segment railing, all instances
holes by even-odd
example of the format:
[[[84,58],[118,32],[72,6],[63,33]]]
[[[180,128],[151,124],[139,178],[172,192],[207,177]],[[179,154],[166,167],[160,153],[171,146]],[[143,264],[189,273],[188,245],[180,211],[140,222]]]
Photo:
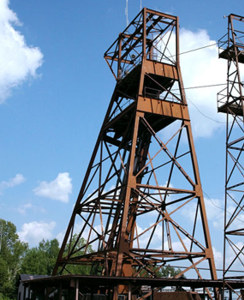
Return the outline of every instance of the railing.
[[[218,110],[225,105],[226,105],[227,101],[227,84],[226,87],[219,92],[217,94],[217,108]]]
[[[145,85],[144,89],[143,94],[145,97],[152,98],[156,99],[161,100],[167,101],[175,103],[179,103],[179,98],[176,97],[179,96],[180,98],[180,95],[174,92],[174,94],[168,93],[168,94],[165,98],[165,93],[169,92],[167,91],[163,91],[159,89],[155,89],[150,87],[146,87]]]
[[[227,33],[218,40],[218,47],[219,51],[224,51],[228,46],[228,33]]]

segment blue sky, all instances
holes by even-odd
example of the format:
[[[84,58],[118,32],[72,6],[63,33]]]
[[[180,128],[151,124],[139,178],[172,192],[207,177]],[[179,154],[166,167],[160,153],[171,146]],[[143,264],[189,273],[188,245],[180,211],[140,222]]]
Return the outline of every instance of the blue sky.
[[[115,84],[114,79],[103,58],[103,54],[126,26],[125,0],[34,0],[0,0],[0,49],[0,128],[0,167],[0,217],[13,222],[17,227],[20,237],[32,246],[36,245],[41,239],[60,238],[65,230],[75,202],[101,125]],[[187,90],[187,99],[189,104],[199,166],[209,219],[209,223],[218,264],[221,267],[225,156],[225,118],[216,113],[216,94],[220,87],[215,88]],[[244,15],[243,5],[242,1],[236,0],[197,1],[189,0],[176,1],[142,0],[142,6],[179,16],[181,29],[181,52],[216,43],[220,37],[226,33],[227,21],[223,16],[232,13]],[[217,45],[189,54],[182,54],[181,61],[184,85],[188,87],[201,85],[225,83],[226,73],[226,63],[217,59]],[[129,21],[140,11],[140,0],[128,0]]]

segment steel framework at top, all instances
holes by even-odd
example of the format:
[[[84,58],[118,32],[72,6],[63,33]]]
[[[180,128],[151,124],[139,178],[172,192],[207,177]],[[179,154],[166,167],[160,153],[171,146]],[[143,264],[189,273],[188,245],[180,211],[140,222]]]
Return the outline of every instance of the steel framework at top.
[[[76,202],[54,270],[54,274],[67,272],[72,265],[86,265],[90,274],[105,276],[143,277],[154,278],[160,276],[161,269],[169,264],[176,264],[182,261],[182,268],[177,277],[187,274],[196,278],[217,278],[201,183],[192,134],[190,119],[179,64],[179,23],[177,17],[144,8],[106,52],[104,56],[116,80],[116,85]],[[120,286],[113,290],[115,300],[119,292],[127,294],[129,286]],[[136,295],[140,294],[136,286],[131,292]],[[207,270],[204,274],[199,270],[201,266]],[[208,295],[212,299],[211,292],[207,290]]]
[[[165,14],[148,9],[145,9],[137,15],[123,32],[119,34],[117,39],[109,48],[105,53],[104,57],[110,68],[116,80],[119,80],[123,78],[135,67],[142,62],[143,58],[145,58],[159,62],[163,62],[175,65],[176,64],[178,49],[178,37],[174,35],[175,43],[171,41],[171,37],[174,31],[177,21],[177,17]],[[167,40],[165,44],[161,42],[166,38]],[[172,43],[169,45],[169,40]]]

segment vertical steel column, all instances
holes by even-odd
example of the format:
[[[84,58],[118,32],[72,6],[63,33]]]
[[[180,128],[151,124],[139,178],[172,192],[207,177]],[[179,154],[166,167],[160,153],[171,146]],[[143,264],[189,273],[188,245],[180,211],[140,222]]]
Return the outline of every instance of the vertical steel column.
[[[244,17],[232,14],[228,16],[228,31],[226,35],[219,40],[219,57],[227,60],[227,87],[218,93],[218,111],[226,114],[226,141],[225,196],[224,229],[223,273],[224,284],[223,293],[225,288],[230,289],[230,295],[232,295],[231,287],[225,283],[229,279],[235,279],[239,280],[244,279],[244,230],[242,222],[244,215],[243,205],[244,193],[244,183],[243,179],[244,175],[243,168],[244,133],[243,122],[244,115],[243,96],[243,83],[241,80],[241,72],[240,64],[244,64]]]

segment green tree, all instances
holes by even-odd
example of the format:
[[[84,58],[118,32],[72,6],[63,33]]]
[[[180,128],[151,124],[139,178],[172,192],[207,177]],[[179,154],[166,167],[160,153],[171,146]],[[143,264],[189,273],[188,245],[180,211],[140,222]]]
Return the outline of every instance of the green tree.
[[[164,267],[160,270],[160,277],[174,277],[180,273],[182,271],[179,268],[177,269],[172,266],[168,265]],[[181,277],[181,278],[185,278],[183,274]]]
[[[10,298],[10,299],[15,297],[16,290],[15,281],[16,283],[16,278],[20,270],[21,264],[21,260],[28,246],[27,244],[20,241],[18,236],[16,232],[16,228],[14,224],[8,221],[0,219],[0,293],[1,297],[5,299]]]
[[[22,261],[21,272],[21,273],[25,274],[40,275],[51,275],[59,252],[59,244],[57,239],[52,239],[54,240],[46,240],[48,241],[43,240],[40,242],[38,247],[35,247],[27,250],[25,256]]]
[[[72,239],[71,244],[70,246],[67,243],[64,253],[64,258],[69,253],[68,249],[71,248],[70,249],[75,245],[74,251],[76,251],[75,256],[77,256],[84,255],[85,249],[86,241],[84,238],[80,238],[77,243],[78,235],[76,234],[75,233]],[[71,264],[67,266],[63,273],[66,274],[73,274],[86,275],[90,275],[91,273],[91,265],[84,265],[86,264],[78,265],[77,264],[71,265]],[[86,250],[86,254],[92,253],[93,251],[91,245],[88,245]],[[75,244],[76,242],[76,246]]]
[[[148,267],[141,272],[142,277],[150,277],[153,275],[158,278],[163,278],[174,277],[180,273],[181,273],[181,270],[179,268],[177,269],[174,267],[169,265],[159,268],[155,266],[151,265],[151,266],[149,265]],[[183,276],[182,274],[181,278],[185,278],[184,274]],[[150,269],[151,271],[148,270]]]
[[[22,274],[43,275],[52,275],[53,269],[55,265],[58,256],[59,250],[59,244],[56,238],[52,240],[41,241],[38,246],[27,250],[25,255],[22,261],[21,272]],[[81,275],[90,274],[91,266],[87,265],[70,265],[64,270],[63,274],[83,274]],[[84,254],[84,249],[85,241],[82,237],[75,246],[75,250],[77,250],[76,255],[77,256]],[[73,235],[72,244],[71,248],[75,243],[77,239],[77,235]],[[93,252],[91,246],[88,246],[87,253]],[[64,253],[65,257],[68,253],[68,246],[67,246]]]

